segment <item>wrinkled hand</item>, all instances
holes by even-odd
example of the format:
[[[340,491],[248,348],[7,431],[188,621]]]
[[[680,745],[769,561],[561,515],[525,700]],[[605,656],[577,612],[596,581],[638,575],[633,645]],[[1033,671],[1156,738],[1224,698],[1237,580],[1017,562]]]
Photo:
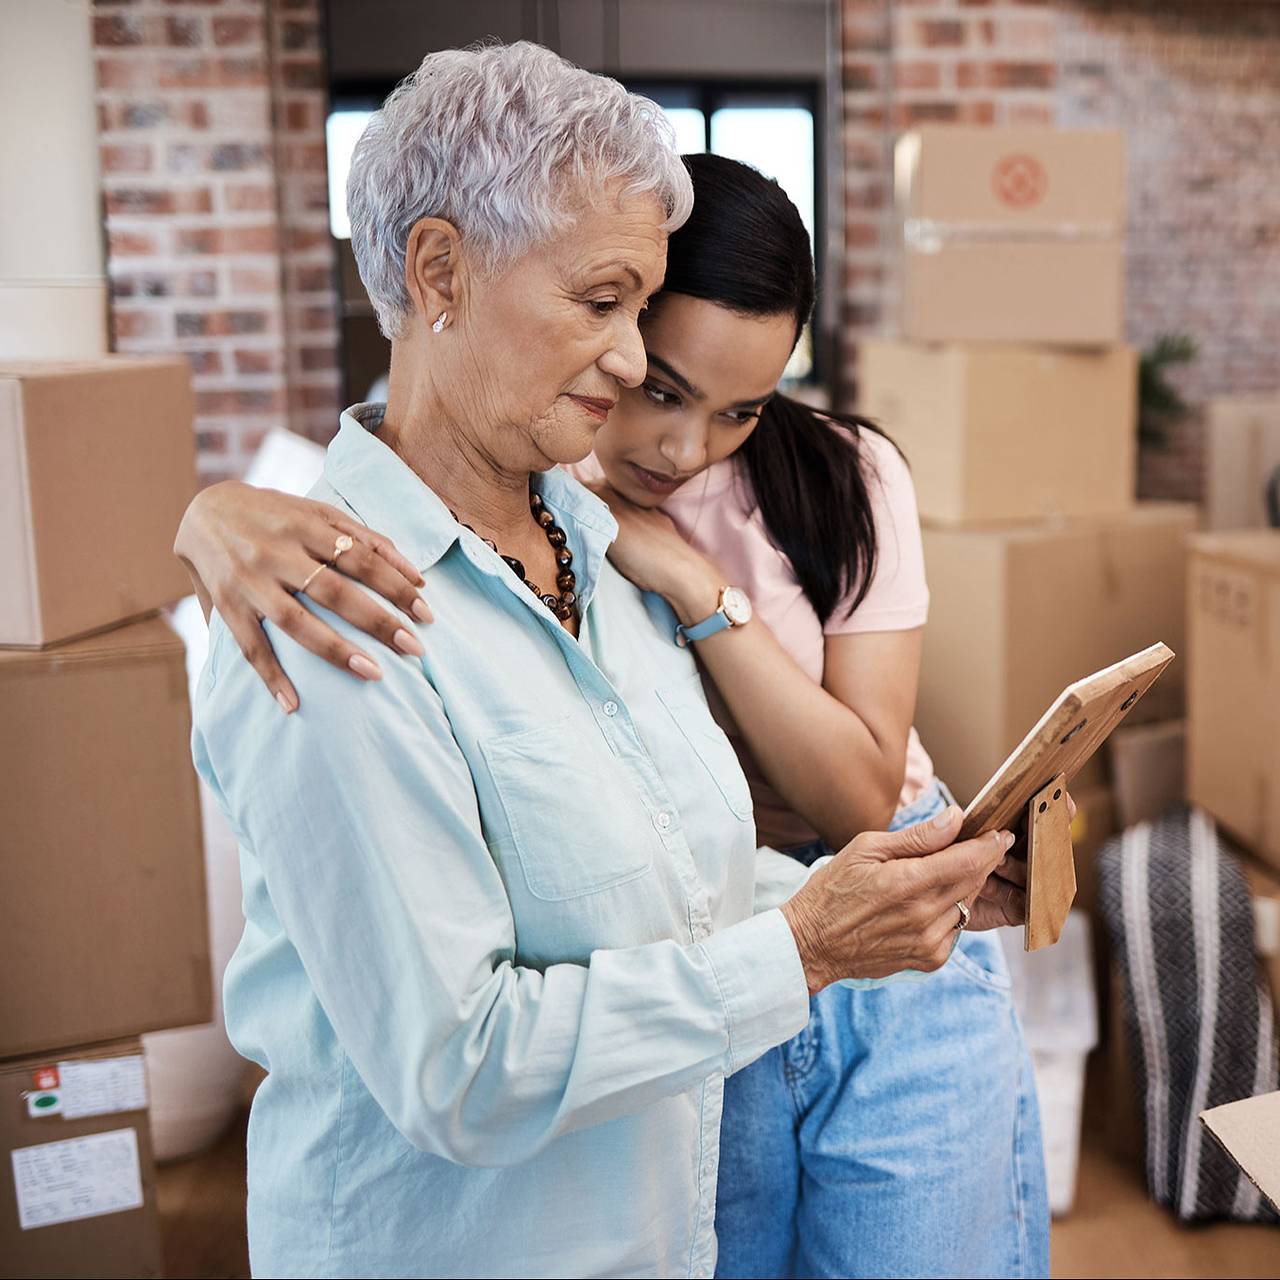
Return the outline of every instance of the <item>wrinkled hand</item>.
[[[828,863],[816,871],[802,889],[781,907],[794,933],[811,994],[842,978],[878,978],[907,969],[930,971],[940,968],[950,956],[958,915],[957,902],[975,903],[970,928],[991,928],[1004,923],[1018,892],[1013,882],[1000,878],[1001,888],[987,888],[1013,843],[1012,833],[998,831],[955,844],[963,814],[953,805],[932,821],[894,833],[862,833]]]
[[[298,694],[278,662],[261,622],[269,620],[310,651],[363,680],[381,679],[378,663],[303,606],[295,595],[316,568],[331,560],[338,535],[348,534],[355,543],[335,564],[312,577],[305,594],[400,654],[420,656],[424,648],[412,629],[412,622],[431,622],[431,611],[417,591],[424,579],[390,540],[323,503],[230,481],[203,490],[186,510],[173,549],[185,563],[206,613],[215,607],[250,663],[286,714],[299,706]],[[362,582],[404,612],[411,624],[384,609],[354,583]]]

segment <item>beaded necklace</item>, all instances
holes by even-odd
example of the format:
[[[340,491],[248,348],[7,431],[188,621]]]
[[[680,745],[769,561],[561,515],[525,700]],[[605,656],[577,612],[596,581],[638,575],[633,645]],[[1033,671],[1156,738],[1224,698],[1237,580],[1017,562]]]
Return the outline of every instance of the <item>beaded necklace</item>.
[[[527,577],[523,562],[500,551],[492,540],[479,535],[472,526],[460,520],[455,512],[450,512],[455,521],[478,537],[499,556],[506,564],[561,622],[567,621],[577,614],[576,577],[571,567],[573,558],[564,531],[556,525],[553,514],[545,505],[539,493],[530,493],[530,507],[534,518],[542,528],[555,553],[558,570],[556,584],[560,593],[543,593],[539,587]]]

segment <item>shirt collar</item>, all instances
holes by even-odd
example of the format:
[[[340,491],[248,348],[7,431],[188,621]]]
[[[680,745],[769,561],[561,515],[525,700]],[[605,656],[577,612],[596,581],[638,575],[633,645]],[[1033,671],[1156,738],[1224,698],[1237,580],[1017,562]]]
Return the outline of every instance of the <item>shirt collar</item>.
[[[364,523],[391,538],[405,555],[422,571],[437,563],[460,537],[461,529],[444,503],[416,473],[377,436],[387,406],[382,403],[356,403],[341,414],[339,431],[329,446],[324,465],[324,477]],[[558,467],[533,477],[533,484],[565,531],[575,555],[575,567],[581,565],[593,585],[608,547],[617,536],[618,526],[607,505]]]

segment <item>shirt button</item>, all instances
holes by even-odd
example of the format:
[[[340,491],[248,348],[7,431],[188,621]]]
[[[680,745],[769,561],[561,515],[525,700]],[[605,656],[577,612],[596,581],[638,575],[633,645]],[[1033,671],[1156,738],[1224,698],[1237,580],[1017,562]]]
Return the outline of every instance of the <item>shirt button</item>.
[[[602,710],[605,716],[612,718],[618,713],[619,707],[617,703],[611,699],[603,703]]]
[[[670,814],[666,812],[661,812],[656,816],[655,821],[657,828],[661,831],[667,831],[673,822]]]

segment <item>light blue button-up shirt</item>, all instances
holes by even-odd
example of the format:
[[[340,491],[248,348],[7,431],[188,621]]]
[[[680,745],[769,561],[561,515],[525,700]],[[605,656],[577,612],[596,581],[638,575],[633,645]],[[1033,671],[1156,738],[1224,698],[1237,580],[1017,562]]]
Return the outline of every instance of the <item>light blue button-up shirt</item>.
[[[715,1260],[713,1221],[723,1078],[802,1028],[810,1008],[802,966],[779,904],[805,880],[804,867],[756,844],[748,788],[731,747],[708,712],[692,656],[673,642],[675,619],[662,599],[636,591],[604,558],[617,527],[605,506],[563,472],[538,477],[540,491],[570,540],[582,609],[581,639],[573,638],[479,538],[458,526],[439,499],[375,435],[380,407],[347,411],[314,494],[389,535],[422,570],[437,621],[420,629],[425,659],[382,655],[383,681],[361,684],[272,629],[271,640],[302,694],[300,711],[283,717],[217,618],[195,706],[194,756],[240,840],[246,928],[225,980],[227,1024],[235,1046],[270,1072],[254,1101],[249,1132],[249,1237],[254,1274],[288,1276],[712,1276]],[[354,629],[313,605],[340,632]]]

